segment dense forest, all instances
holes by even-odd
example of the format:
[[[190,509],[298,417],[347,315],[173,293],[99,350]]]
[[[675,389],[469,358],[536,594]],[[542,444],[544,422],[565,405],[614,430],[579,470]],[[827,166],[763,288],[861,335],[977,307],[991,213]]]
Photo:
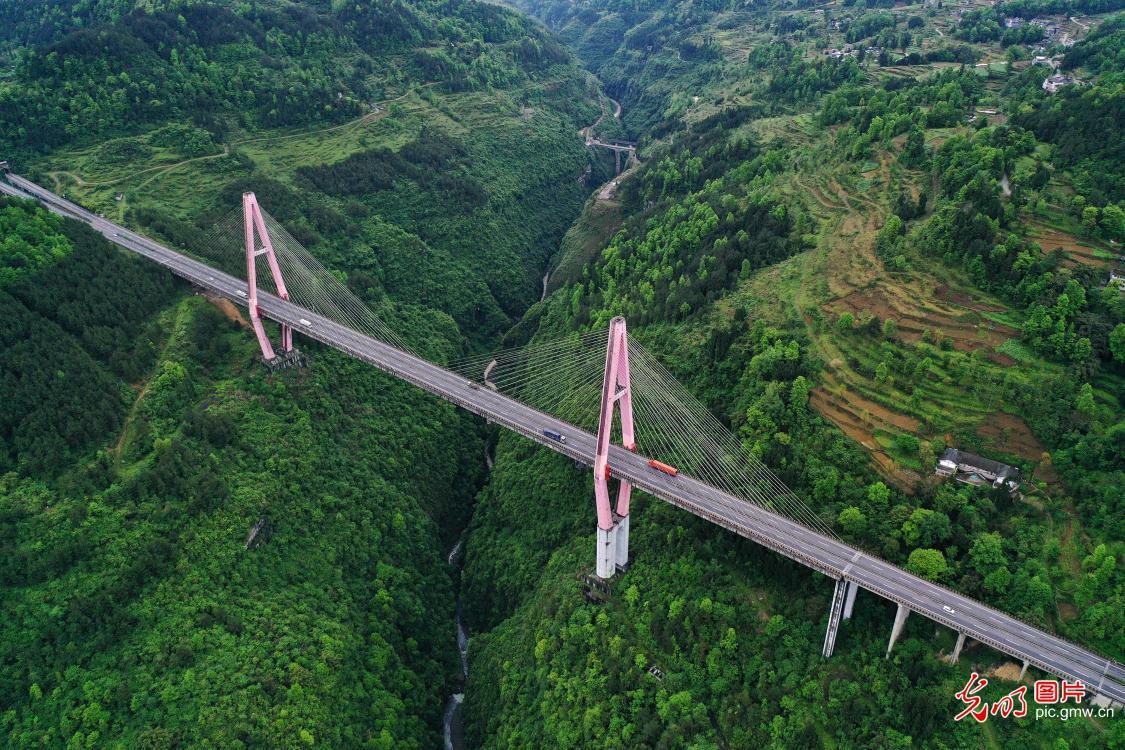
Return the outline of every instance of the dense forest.
[[[555,293],[528,317],[542,339],[603,324],[615,313],[762,459],[844,538],[903,566],[1118,658],[1125,652],[1120,504],[1124,483],[1125,295],[1106,280],[1120,236],[1120,102],[1119,16],[1104,17],[1082,42],[1058,51],[1065,72],[1095,80],[1050,94],[1041,86],[1050,69],[1025,64],[1004,74],[932,63],[979,60],[987,50],[1017,59],[1042,40],[1041,27],[1024,24],[1018,34],[968,32],[980,19],[1113,11],[1113,7],[1008,5],[943,26],[967,42],[956,55],[934,30],[934,10],[912,22],[872,10],[770,16],[763,5],[742,16],[666,3],[656,7],[523,3],[567,39],[624,105],[627,132],[653,136],[643,167],[619,188],[621,216],[585,265],[564,260]],[[577,487],[571,467],[516,438],[500,437],[495,469],[474,513],[463,592],[475,636],[466,711],[469,746],[650,747],[1121,747],[1122,723],[1003,723],[983,733],[951,718],[970,668],[990,673],[1004,658],[979,648],[955,667],[945,662],[955,634],[914,618],[889,661],[883,658],[893,608],[861,594],[863,613],[830,663],[818,658],[831,584],[654,501],[632,513],[633,563],[604,596],[577,577],[592,566],[588,481]],[[921,298],[935,293],[915,281],[931,275],[1009,311],[977,325],[1004,325],[1009,340],[986,349],[950,324],[911,319],[877,298],[895,280]],[[999,455],[1035,476],[1025,497],[927,478],[938,454],[950,444]],[[869,439],[881,455],[907,470],[886,472],[837,420],[841,372],[853,373],[863,407],[909,414]],[[966,419],[967,403],[1020,416],[1040,446],[1033,456],[982,438],[989,418]],[[815,59],[835,41],[902,49],[905,54]],[[837,306],[862,294],[830,274],[849,274],[863,256],[868,309]],[[711,65],[679,64],[688,39],[715,46]],[[871,228],[841,237],[825,217],[838,210]],[[1079,248],[1099,247],[1089,259],[1041,240],[1046,225]],[[530,510],[514,503],[531,491],[538,501]],[[1014,685],[995,677],[993,700]],[[1081,542],[1057,529],[1081,529]]]
[[[1109,281],[1125,242],[1121,2],[1114,0],[1013,0],[985,9],[868,0],[841,4],[520,0],[517,11],[482,2],[0,2],[0,155],[45,185],[182,250],[236,270],[239,250],[215,245],[247,190],[354,294],[435,362],[604,327],[614,315],[844,541],[1118,660],[1125,659],[1122,493],[1125,482],[1125,292]],[[430,748],[440,746],[448,696],[464,693],[461,748],[1125,748],[1125,725],[1117,718],[952,720],[970,673],[987,674],[989,702],[1016,688],[1019,663],[972,641],[951,665],[955,633],[915,614],[887,658],[893,605],[863,591],[830,659],[820,657],[832,581],[639,492],[634,501],[630,567],[604,586],[594,586],[592,482],[586,469],[333,351],[301,339],[311,367],[269,373],[239,308],[203,297],[76,223],[0,198],[0,599],[0,746],[18,748]],[[981,453],[1022,470],[1020,494],[935,478],[934,461],[949,446]],[[601,137],[637,140],[639,159],[615,177],[611,159],[581,145],[584,128]],[[460,672],[456,621],[470,628],[468,679]],[[1043,83],[1057,73],[1078,80],[1051,91]]]
[[[451,92],[504,86],[539,75],[546,67],[567,62],[568,54],[532,24],[483,3],[462,3],[343,5],[337,13],[326,13],[308,5],[282,2],[249,5],[236,11],[223,5],[195,4],[153,13],[138,8],[109,23],[84,26],[21,56],[10,81],[0,83],[0,147],[41,149],[128,132],[175,117],[186,119],[218,136],[233,127],[264,127],[338,122],[368,110],[392,80],[384,66],[393,61],[396,77],[434,81]],[[50,26],[51,7],[46,5],[41,23]]]
[[[310,747],[431,748],[441,744],[443,704],[458,685],[454,586],[444,556],[468,518],[483,475],[484,431],[470,417],[339,354],[301,342],[314,366],[269,376],[238,310],[191,296],[170,275],[113,247],[89,230],[20,201],[0,199],[0,364],[6,407],[0,411],[0,580],[5,615],[0,638],[0,743],[5,747]],[[228,267],[235,257],[208,244],[248,190],[293,234],[420,350],[440,359],[493,342],[541,292],[542,264],[582,205],[587,159],[573,134],[596,114],[595,93],[566,51],[528,19],[482,3],[320,5],[270,1],[251,4],[2,6],[4,42],[19,47],[0,83],[0,149],[16,168],[50,184],[53,169],[67,171],[68,195],[170,244]],[[386,181],[348,190],[342,183],[355,166],[388,170]]]

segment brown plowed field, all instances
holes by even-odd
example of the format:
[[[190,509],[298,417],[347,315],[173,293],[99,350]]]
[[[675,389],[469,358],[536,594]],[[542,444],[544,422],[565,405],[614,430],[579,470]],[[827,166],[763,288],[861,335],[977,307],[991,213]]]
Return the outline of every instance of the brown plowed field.
[[[1022,418],[1007,413],[997,412],[988,416],[975,432],[994,448],[1030,461],[1039,462],[1045,449]]]
[[[1042,462],[1042,457],[1046,449],[1035,436],[1022,418],[1010,414],[998,412],[990,415],[978,426],[976,433],[985,440],[986,445],[997,450],[1018,456],[1022,459],[1036,463],[1034,476],[1050,485],[1061,486],[1061,480],[1051,462]]]
[[[917,473],[897,464],[891,456],[885,452],[868,427],[864,418],[856,414],[851,407],[841,403],[840,397],[831,394],[821,386],[810,391],[810,404],[823,416],[834,424],[849,437],[862,445],[869,453],[877,472],[905,492],[911,492],[914,485],[920,477]],[[854,394],[848,393],[849,404],[856,400]],[[906,418],[901,415],[893,415],[898,418]]]
[[[1030,225],[1032,238],[1039,244],[1044,253],[1048,253],[1060,247],[1066,254],[1068,261],[1065,265],[1072,266],[1081,264],[1101,268],[1108,268],[1113,262],[1109,260],[1097,257],[1095,248],[1085,244],[1073,235],[1041,224],[1036,223]]]
[[[1005,308],[999,305],[986,303],[976,299],[968,293],[955,291],[944,285],[939,285],[934,291],[938,298],[966,308],[982,312],[1004,312]]]
[[[833,374],[829,373],[824,376],[822,389],[833,396],[837,403],[845,402],[849,411],[858,416],[873,427],[873,422],[878,422],[887,427],[894,427],[893,431],[908,432],[916,435],[920,435],[921,423],[912,417],[894,411],[883,405],[865,398],[853,391],[849,391],[846,387],[838,382]]]
[[[947,305],[935,304],[927,309],[919,306],[919,295],[905,296],[909,289],[888,283],[880,278],[872,289],[856,291],[828,303],[822,307],[834,317],[846,311],[856,316],[863,310],[869,311],[881,321],[891,318],[897,322],[899,338],[911,343],[920,339],[926,329],[951,339],[954,347],[962,351],[970,352],[983,347],[994,349],[1019,333],[1015,328],[980,318],[975,309],[965,308],[954,303]]]

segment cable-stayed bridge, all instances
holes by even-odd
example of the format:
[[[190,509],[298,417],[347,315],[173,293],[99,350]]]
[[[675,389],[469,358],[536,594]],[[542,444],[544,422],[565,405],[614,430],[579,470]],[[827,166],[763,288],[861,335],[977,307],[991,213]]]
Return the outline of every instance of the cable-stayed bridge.
[[[958,631],[955,660],[969,637],[1049,673],[1080,682],[1102,699],[1125,703],[1125,666],[844,543],[765,468],[738,450],[737,442],[637,342],[626,339],[624,320],[616,319],[609,329],[511,352],[465,359],[444,368],[413,353],[361,303],[349,296],[316,261],[302,257],[292,238],[255,205],[245,205],[245,257],[251,282],[261,255],[267,259],[275,291],[260,290],[243,279],[153,241],[90,212],[14,174],[0,175],[0,193],[35,200],[55,213],[82,221],[117,245],[148,258],[204,290],[247,307],[251,320],[266,318],[282,326],[282,360],[287,354],[292,330],[337,349],[595,469],[596,504],[598,511],[598,574],[607,577],[628,560],[629,491],[633,486],[835,579],[823,654],[830,657],[840,623],[850,617],[860,587],[897,604],[887,652],[888,656],[911,611]],[[675,461],[679,475],[654,468],[650,460]],[[609,506],[609,480],[620,481],[616,507]],[[577,425],[589,417],[598,420],[594,431]],[[620,426],[613,427],[613,410],[621,409]],[[259,321],[254,325],[261,343],[266,334]]]

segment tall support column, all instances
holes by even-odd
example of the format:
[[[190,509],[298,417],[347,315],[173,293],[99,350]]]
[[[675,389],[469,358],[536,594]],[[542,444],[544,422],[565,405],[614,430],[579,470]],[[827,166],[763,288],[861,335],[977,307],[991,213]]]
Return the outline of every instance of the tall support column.
[[[248,308],[249,315],[265,361],[272,361],[275,357],[275,351],[266,334],[258,303],[256,262],[259,255],[266,255],[269,268],[277,289],[278,296],[285,300],[289,298],[277,259],[258,204],[254,192],[243,193],[245,247],[247,268]],[[292,350],[292,331],[289,326],[281,325],[281,350],[286,353]],[[256,239],[261,241],[260,248]]]
[[[633,419],[626,325],[623,317],[617,317],[610,322],[594,464],[594,480],[598,527],[597,575],[602,578],[612,578],[618,566],[624,566],[628,561],[629,508],[631,484],[621,479],[618,491],[616,511],[610,505],[609,483],[611,472],[608,459],[613,427],[614,405],[620,410],[621,434],[624,447],[632,451],[636,451]]]
[[[954,649],[950,657],[949,661],[954,664],[958,662],[960,653],[966,639],[966,635],[963,633],[959,633]]]
[[[1023,680],[1029,665],[1029,661],[1023,660],[1022,665],[1018,680],[1019,681]]]
[[[842,579],[836,579],[835,587],[829,613],[829,618],[826,635],[821,654],[826,658],[832,657],[836,637],[843,612],[849,588],[849,583]]]
[[[621,170],[621,151],[618,149],[614,149],[615,157],[615,174],[620,176]]]
[[[843,619],[847,620],[851,618],[858,590],[858,585],[854,582],[848,582],[847,593],[843,613]]]
[[[607,579],[612,577],[616,570],[617,550],[617,536],[615,527],[605,529],[599,526],[597,530],[597,546],[596,573],[599,578]]]
[[[618,510],[618,520],[616,525],[615,562],[615,567],[625,567],[628,563],[629,541],[629,529],[630,517],[627,515],[621,516]]]
[[[910,610],[902,604],[898,604],[895,618],[887,649],[886,657],[888,658],[895,643],[900,635]]]

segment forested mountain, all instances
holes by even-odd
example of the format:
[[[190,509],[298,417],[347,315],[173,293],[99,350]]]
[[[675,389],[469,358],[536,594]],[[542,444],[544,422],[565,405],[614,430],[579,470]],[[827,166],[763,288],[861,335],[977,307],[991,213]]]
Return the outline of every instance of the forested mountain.
[[[369,110],[371,102],[381,99],[388,85],[401,80],[432,80],[451,92],[514,84],[568,59],[565,51],[531,24],[485,3],[406,3],[346,4],[337,12],[311,5],[281,2],[249,5],[239,11],[222,5],[197,4],[151,13],[139,8],[110,23],[83,27],[22,56],[9,83],[0,88],[0,146],[44,148],[99,138],[174,118],[190,120],[219,137],[231,126],[280,126],[341,121]]]
[[[482,445],[467,417],[367,368],[326,351],[319,368],[266,380],[247,331],[199,298],[186,297],[163,271],[117,250],[81,227],[62,226],[69,249],[66,259],[0,293],[4,312],[5,474],[1,479],[4,616],[0,630],[0,689],[5,747],[355,746],[431,748],[438,742],[440,707],[457,658],[449,646],[453,602],[449,577],[441,565],[442,523],[468,505],[474,479],[463,474]],[[426,474],[398,472],[399,465],[427,465]],[[259,546],[242,544],[260,520]],[[138,393],[123,385],[152,371]],[[343,409],[342,403],[364,403],[363,411]]]
[[[546,339],[626,315],[632,330],[839,534],[887,559],[1120,659],[1124,653],[1121,490],[1125,483],[1125,292],[1106,280],[1120,263],[1122,62],[1114,49],[1120,15],[1073,21],[1059,13],[1105,13],[1107,6],[1000,7],[1000,17],[1034,18],[1051,32],[1047,40],[952,40],[956,16],[942,5],[838,4],[816,7],[522,3],[566,39],[624,107],[620,131],[641,139],[641,161],[610,200],[591,203],[564,242],[549,297],[520,326]],[[860,594],[859,614],[829,662],[819,658],[831,583],[658,503],[645,503],[632,517],[633,566],[615,580],[606,604],[592,603],[576,573],[591,569],[590,486],[576,487],[572,468],[516,438],[501,437],[495,468],[473,516],[463,595],[476,630],[466,712],[471,746],[648,747],[1119,747],[1125,740],[1121,722],[992,722],[988,729],[951,720],[962,704],[953,697],[974,670],[990,675],[989,701],[1016,687],[1003,657],[978,646],[947,665],[954,634],[924,621],[907,621],[907,638],[884,660],[893,607]],[[934,460],[949,445],[1014,462],[1026,473],[1020,497],[935,479]],[[1043,81],[1055,73],[1080,81],[1049,92]],[[1028,59],[1055,56],[1058,71]]]
[[[213,226],[229,219],[245,189],[416,349],[437,360],[600,327],[614,315],[844,540],[1121,661],[1125,656],[1125,580],[1120,571],[1125,443],[1125,293],[1109,279],[1123,273],[1121,3],[1116,0],[1014,0],[993,6],[851,0],[826,4],[519,0],[538,21],[493,4],[428,0],[345,2],[0,3],[5,70],[0,78],[0,154],[43,184],[182,250],[215,257]],[[989,702],[1015,689],[1019,665],[971,641],[956,665],[946,662],[956,634],[916,615],[885,659],[894,606],[863,592],[830,660],[820,658],[832,582],[640,493],[633,502],[631,565],[603,591],[590,589],[594,545],[591,477],[568,461],[309,342],[311,369],[266,373],[238,308],[194,297],[166,275],[28,204],[0,200],[0,374],[6,405],[0,412],[0,736],[5,747],[438,747],[447,696],[464,691],[465,748],[1125,748],[1121,719],[953,721],[964,704],[954,697],[974,670],[989,677]],[[1019,495],[935,478],[934,461],[949,446],[1014,464],[1024,476]],[[582,134],[637,140],[639,159],[614,178],[611,158],[583,147]],[[469,679],[461,681],[454,612],[470,625]],[[458,581],[446,552],[461,538],[465,563]]]
[[[0,200],[0,378],[5,404],[0,411],[0,599],[0,743],[3,747],[222,748],[433,748],[441,743],[443,705],[458,685],[454,591],[445,552],[466,523],[483,476],[484,430],[466,415],[340,355],[302,342],[314,366],[270,376],[263,368],[241,312],[194,297],[168,274],[105,243],[92,232],[20,201]],[[596,91],[562,48],[531,20],[480,3],[258,3],[5,4],[0,12],[13,70],[0,79],[0,158],[69,196],[188,252],[238,254],[238,248],[204,246],[253,189],[266,209],[419,349],[439,359],[494,342],[540,293],[543,264],[582,205],[588,161],[575,132],[597,115]]]

